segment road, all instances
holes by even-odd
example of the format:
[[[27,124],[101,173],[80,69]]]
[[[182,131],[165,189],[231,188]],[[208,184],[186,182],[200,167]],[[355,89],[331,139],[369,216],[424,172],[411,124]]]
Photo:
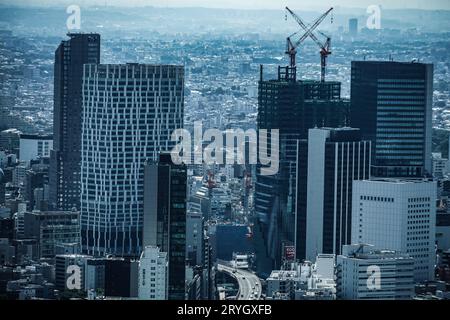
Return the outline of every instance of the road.
[[[217,265],[218,271],[227,273],[238,281],[239,289],[237,300],[259,300],[261,296],[261,283],[258,277],[250,271],[242,269],[236,269],[220,264]]]

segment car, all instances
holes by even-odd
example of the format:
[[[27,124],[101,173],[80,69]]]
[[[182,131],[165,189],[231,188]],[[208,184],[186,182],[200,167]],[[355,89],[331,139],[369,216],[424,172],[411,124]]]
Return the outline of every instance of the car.
[[[247,278],[243,277],[242,276],[242,280],[245,280]]]

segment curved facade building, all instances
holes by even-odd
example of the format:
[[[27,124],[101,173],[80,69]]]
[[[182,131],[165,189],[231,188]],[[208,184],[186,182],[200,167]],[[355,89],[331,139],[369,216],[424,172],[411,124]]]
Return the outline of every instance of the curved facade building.
[[[147,160],[156,161],[160,152],[171,150],[175,142],[170,141],[173,130],[183,127],[184,84],[184,66],[128,64],[122,65],[97,65],[89,64],[84,66],[83,94],[82,149],[81,180],[81,222],[83,251],[93,255],[109,254],[138,257],[143,249],[142,242],[144,187],[144,167]]]

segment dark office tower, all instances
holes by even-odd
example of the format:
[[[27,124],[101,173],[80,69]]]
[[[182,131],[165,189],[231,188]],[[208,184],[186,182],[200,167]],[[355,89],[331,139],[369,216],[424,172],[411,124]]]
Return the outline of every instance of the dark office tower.
[[[283,258],[282,254],[287,246],[293,246],[295,242],[295,187],[297,152],[297,140],[307,138],[308,129],[316,127],[340,127],[346,125],[349,102],[341,99],[341,83],[337,82],[303,81],[287,81],[284,72],[285,68],[279,68],[278,80],[263,80],[262,71],[259,86],[258,111],[258,129],[279,129],[280,145],[280,162],[278,175],[266,176],[261,175],[258,166],[255,199],[255,209],[259,219],[268,257],[273,262],[273,266],[257,267],[261,270],[269,271],[280,266]]]
[[[114,297],[137,298],[138,294],[138,286],[139,282],[138,277],[138,266],[139,262],[137,260],[133,260],[121,258],[109,258],[104,261],[105,265],[104,281],[105,285],[105,296]]]
[[[186,205],[187,183],[187,170],[185,165],[174,165],[169,154],[161,154],[158,162],[148,164],[145,169],[144,190],[144,246],[158,246],[162,252],[167,252],[169,261],[168,290],[168,300],[185,300],[185,294],[186,234]]]
[[[373,142],[372,147],[372,174],[377,177],[421,177],[430,175],[432,171],[431,156],[432,130],[433,64],[369,61],[353,61],[352,66],[351,93],[351,111],[350,120],[352,127],[361,128],[362,138]]]
[[[5,188],[6,182],[5,175],[2,169],[0,167],[0,205],[3,205],[5,202]]]
[[[351,244],[352,186],[354,180],[370,179],[370,159],[371,145],[370,141],[361,141],[360,129],[346,128],[335,129],[327,128],[309,130],[308,145],[308,157],[306,174],[307,180],[306,219],[302,219],[305,215],[305,211],[298,212],[297,218],[306,222],[306,227],[300,230],[306,229],[306,234],[297,233],[297,246],[301,253],[305,247],[306,257],[300,256],[299,259],[315,260],[318,253],[341,254],[342,245]]]
[[[0,239],[4,239],[13,240],[14,236],[14,219],[12,218],[0,218]]]
[[[160,152],[170,152],[176,143],[170,139],[175,129],[183,128],[184,88],[184,66],[131,64],[117,65],[99,65],[87,64],[85,68],[83,94],[82,153],[81,178],[81,222],[83,251],[96,256],[108,254],[138,258],[141,253],[143,240],[142,236],[144,200],[144,168],[147,161],[156,161]]]
[[[62,41],[55,53],[54,76],[54,117],[53,121],[54,133],[54,144],[51,152],[50,185],[50,205],[53,209],[69,211],[74,207],[80,209],[80,179],[81,145],[82,80],[84,63],[100,63],[100,34],[68,34],[69,40]]]
[[[358,19],[356,18],[351,18],[353,19],[349,19],[349,31],[350,35],[355,36],[358,34]]]

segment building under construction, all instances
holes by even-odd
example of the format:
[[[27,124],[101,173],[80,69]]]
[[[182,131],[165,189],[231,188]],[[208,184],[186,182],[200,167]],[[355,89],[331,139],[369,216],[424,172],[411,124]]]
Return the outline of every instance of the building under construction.
[[[279,129],[280,145],[280,163],[278,175],[270,176],[260,175],[258,167],[255,188],[255,209],[258,219],[259,227],[265,243],[265,252],[257,252],[258,257],[264,254],[266,258],[259,261],[270,261],[270,263],[260,263],[258,267],[260,272],[264,274],[281,266],[286,257],[284,253],[292,249],[295,244],[296,224],[295,218],[296,188],[296,169],[298,153],[298,141],[307,139],[309,129],[317,127],[328,127],[335,128],[347,126],[350,101],[341,98],[341,82],[325,81],[323,72],[320,80],[297,80],[297,70],[292,52],[288,50],[291,64],[288,66],[278,67],[278,75],[276,79],[265,80],[263,66],[261,66],[258,99],[258,129]],[[303,252],[296,252],[296,259],[304,259]],[[311,26],[301,39],[312,33]],[[295,46],[291,46],[296,54]],[[323,19],[322,15],[318,20]]]

